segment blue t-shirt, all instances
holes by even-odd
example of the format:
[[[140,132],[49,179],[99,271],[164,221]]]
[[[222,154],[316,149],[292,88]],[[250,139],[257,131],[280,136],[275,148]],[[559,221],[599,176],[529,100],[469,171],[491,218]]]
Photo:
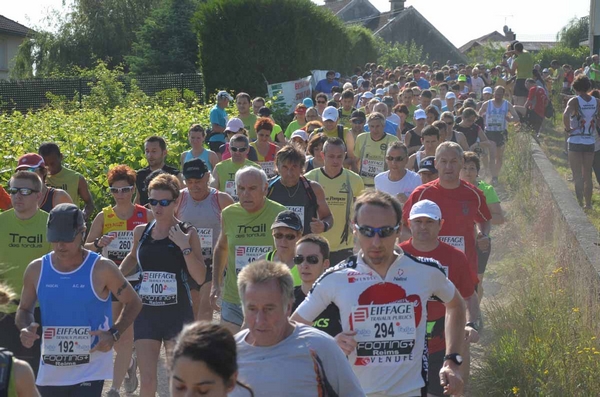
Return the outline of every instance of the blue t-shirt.
[[[225,110],[221,108],[216,105],[210,110],[210,116],[209,116],[211,124],[216,124],[225,128],[227,123],[227,114]],[[221,133],[215,133],[207,140],[210,142],[225,142],[226,138],[225,134]]]
[[[416,81],[418,86],[421,90],[429,89],[430,88],[430,84],[425,78],[421,77]]]
[[[315,88],[315,91],[320,92],[322,92],[328,95],[330,95],[332,90],[332,87],[336,86],[337,87],[340,85],[338,81],[334,80],[330,83],[325,79],[321,79],[317,84]]]
[[[384,132],[390,135],[397,136],[397,132],[398,124],[392,122],[388,120],[387,119],[384,128]],[[365,132],[370,132],[369,129],[368,124],[365,124],[364,129]]]

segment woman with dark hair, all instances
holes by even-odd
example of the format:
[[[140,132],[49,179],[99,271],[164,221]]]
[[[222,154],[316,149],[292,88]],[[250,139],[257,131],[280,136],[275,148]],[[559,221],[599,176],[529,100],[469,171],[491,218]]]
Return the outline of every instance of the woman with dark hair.
[[[133,244],[133,231],[136,226],[145,224],[153,219],[152,212],[144,207],[137,204],[132,204],[132,197],[135,190],[136,172],[126,165],[118,165],[109,170],[107,177],[109,191],[115,201],[115,206],[107,206],[97,215],[92,224],[84,247],[95,252],[101,252],[103,256],[108,258],[119,265],[130,251]],[[136,390],[138,383],[136,374],[137,362],[133,355],[133,327],[129,327],[114,345],[116,356],[114,364],[112,388],[108,395],[116,395],[124,382],[125,392],[130,393]],[[113,321],[117,320],[121,314],[124,306],[111,294],[112,303]],[[140,281],[140,272],[138,267],[130,274],[124,274],[134,288]]]
[[[250,396],[254,396],[252,389],[238,381],[237,348],[235,340],[230,331],[221,325],[199,322],[186,326],[177,338],[171,361],[170,382],[170,395],[173,397],[188,396],[193,394],[204,395],[212,397],[226,397],[238,385],[242,388],[247,390]]]
[[[404,136],[407,132],[415,127],[414,125],[406,121],[409,115],[409,110],[407,106],[403,104],[397,104],[393,109],[394,113],[398,115],[401,121],[398,128],[401,132],[402,136],[402,141]]]
[[[598,133],[597,129],[599,101],[587,93],[591,88],[591,80],[586,75],[580,75],[573,81],[573,89],[578,95],[569,100],[563,114],[563,123],[568,145],[568,161],[573,174],[576,196],[580,206],[584,206],[585,200],[585,209],[592,209],[591,201],[593,188],[592,181],[592,169],[594,158],[595,141]]]
[[[307,159],[305,167],[305,172],[308,172],[313,169],[323,167],[324,165],[324,161],[321,155],[323,148],[324,143],[327,141],[328,137],[323,133],[318,133],[313,135],[308,144],[307,150],[310,155]]]

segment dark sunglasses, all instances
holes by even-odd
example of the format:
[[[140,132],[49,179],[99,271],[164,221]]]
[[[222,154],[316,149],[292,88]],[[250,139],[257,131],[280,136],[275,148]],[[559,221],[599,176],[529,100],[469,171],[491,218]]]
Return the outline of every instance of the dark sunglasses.
[[[393,162],[393,161],[400,162],[404,161],[405,157],[399,156],[386,156],[386,160]]]
[[[368,226],[363,226],[356,224],[355,228],[359,233],[368,238],[373,238],[377,234],[380,238],[384,238],[388,237],[392,235],[399,229],[399,225],[393,226],[387,226],[379,228],[376,228]]]
[[[135,186],[126,186],[124,187],[119,187],[121,188],[115,187],[109,187],[109,189],[110,193],[114,194],[123,193],[128,193],[132,191],[134,187]]]
[[[248,147],[241,147],[241,148],[230,146],[230,151],[234,152],[238,152],[243,153],[247,150],[248,150]]]
[[[319,257],[316,255],[309,255],[305,257],[301,255],[296,255],[293,259],[294,264],[299,265],[303,264],[306,260],[306,262],[311,265],[314,265],[319,263]]]
[[[167,199],[158,200],[154,199],[149,199],[148,201],[151,206],[155,206],[159,205],[163,207],[167,207],[176,200],[174,199],[169,200]]]
[[[353,122],[351,123],[359,125],[360,124],[364,124],[364,120],[356,119],[351,121]]]
[[[28,196],[32,194],[33,193],[37,193],[40,191],[29,188],[10,187],[5,190],[11,195],[15,195],[18,193],[22,195],[23,196]]]
[[[289,241],[295,240],[297,236],[293,234],[286,234],[280,233],[276,233],[272,235],[275,239],[280,240],[284,238]]]

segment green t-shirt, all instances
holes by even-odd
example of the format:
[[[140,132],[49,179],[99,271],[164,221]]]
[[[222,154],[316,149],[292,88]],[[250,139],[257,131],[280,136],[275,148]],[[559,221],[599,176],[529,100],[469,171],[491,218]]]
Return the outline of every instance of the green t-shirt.
[[[352,112],[356,110],[355,108],[351,108],[349,111],[345,111],[343,108],[339,108],[338,112],[341,113],[338,123],[344,125],[345,128],[351,129],[352,127],[352,123],[350,119],[351,117]]]
[[[261,169],[261,166],[247,159],[243,164],[238,164],[233,162],[232,159],[228,159],[221,162],[216,165],[214,171],[218,176],[219,183],[218,190],[229,194],[237,203],[238,197],[236,193],[235,178],[235,173],[241,168],[245,166],[253,166]]]
[[[500,201],[498,197],[494,187],[490,185],[483,181],[478,182],[478,188],[483,192],[486,199],[486,203],[489,205],[490,204],[500,203]]]
[[[277,142],[276,138],[277,136],[282,130],[281,126],[277,125],[279,124],[274,124],[273,130],[271,133],[271,139],[273,142]]]
[[[244,126],[244,128],[248,131],[248,135],[251,142],[257,139],[257,135],[254,127],[257,120],[257,116],[252,113],[245,117],[242,117],[238,115],[238,118],[243,122]]]
[[[298,120],[293,120],[288,126],[286,129],[284,134],[287,139],[291,139],[291,136],[293,133],[295,131],[303,128],[304,127],[299,124]]]
[[[413,121],[414,113],[417,109],[417,105],[411,105],[407,107],[409,111],[409,114],[406,119],[406,122],[408,122],[412,124],[414,124],[414,119]]]
[[[515,61],[517,63],[517,67],[516,71],[517,79],[533,78],[533,74],[532,69],[533,71],[534,63],[533,58],[530,52],[525,51],[519,55]]]
[[[383,138],[378,141],[374,141],[371,137],[369,132],[360,134],[356,139],[355,148],[355,154],[359,159],[359,173],[366,187],[374,187],[374,177],[380,173],[386,171],[386,165],[385,158],[388,146],[390,144],[394,141],[398,141],[398,137],[388,134],[384,134]]]
[[[70,169],[63,167],[61,171],[54,175],[48,175],[46,179],[46,184],[51,187],[62,189],[66,191],[72,199],[73,203],[79,206],[79,198],[78,190],[80,174]]]
[[[333,178],[327,177],[320,167],[312,170],[305,174],[306,179],[318,182],[322,186],[325,193],[327,203],[331,211],[333,218],[333,223],[332,227],[321,235],[329,241],[331,253],[353,247],[353,234],[351,228],[351,216],[354,199],[360,195],[364,189],[364,183],[362,179],[358,174],[346,169],[342,169],[342,173]]]
[[[290,270],[294,283],[294,286],[302,286],[302,281],[297,267],[294,263],[294,265]],[[276,249],[274,250],[269,252],[266,256],[266,260],[271,261],[273,261],[274,256],[277,251]]]
[[[51,245],[46,239],[46,230],[48,218],[48,214],[44,211],[40,210],[31,218],[26,220],[17,219],[14,208],[0,214],[0,279],[13,289],[16,294],[20,295],[23,285],[23,274],[28,264],[34,260],[39,258],[51,251]]]
[[[228,254],[227,271],[224,283],[223,301],[234,304],[241,304],[237,286],[237,275],[245,266],[271,251],[275,248],[271,230],[271,226],[279,213],[287,209],[283,205],[267,199],[261,211],[249,214],[238,202],[222,210],[222,220],[224,227],[222,233],[226,234],[228,245]]]

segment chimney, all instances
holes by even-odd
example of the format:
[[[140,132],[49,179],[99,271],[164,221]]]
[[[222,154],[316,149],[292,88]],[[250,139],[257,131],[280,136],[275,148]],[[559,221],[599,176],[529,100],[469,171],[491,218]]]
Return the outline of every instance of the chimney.
[[[391,6],[391,13],[394,14],[398,13],[404,10],[405,8],[405,0],[390,0]]]

